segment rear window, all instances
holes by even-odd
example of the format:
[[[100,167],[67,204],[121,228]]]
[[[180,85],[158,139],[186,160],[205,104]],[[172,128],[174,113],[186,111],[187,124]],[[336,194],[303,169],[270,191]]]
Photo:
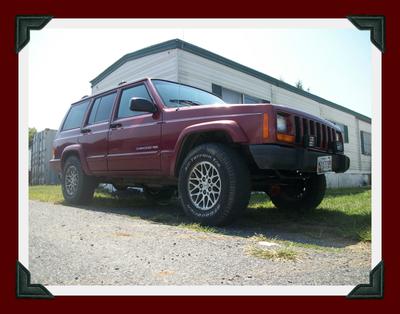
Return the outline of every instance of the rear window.
[[[76,105],[73,105],[70,109],[64,122],[62,130],[68,130],[81,127],[82,122],[89,103],[89,100],[88,100]]]
[[[109,120],[115,99],[116,95],[116,92],[96,99],[92,107],[89,119],[88,124],[92,124],[97,123],[104,122]]]

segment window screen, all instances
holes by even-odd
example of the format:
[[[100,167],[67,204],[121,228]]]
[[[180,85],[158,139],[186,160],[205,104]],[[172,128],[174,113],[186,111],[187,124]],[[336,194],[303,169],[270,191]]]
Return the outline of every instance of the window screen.
[[[130,111],[130,102],[131,98],[136,97],[144,98],[150,101],[152,101],[144,84],[140,85],[129,88],[123,90],[122,93],[119,105],[117,118],[123,118],[138,115],[147,114],[143,112]]]
[[[89,102],[88,100],[79,104],[71,106],[71,107],[64,122],[62,130],[67,130],[81,127],[81,125]]]
[[[242,94],[235,91],[230,90],[225,88],[222,88],[222,99],[227,103],[234,104],[238,104],[242,103]]]
[[[367,155],[371,155],[371,133],[366,132],[362,131],[360,132],[361,138],[361,148],[362,154]]]

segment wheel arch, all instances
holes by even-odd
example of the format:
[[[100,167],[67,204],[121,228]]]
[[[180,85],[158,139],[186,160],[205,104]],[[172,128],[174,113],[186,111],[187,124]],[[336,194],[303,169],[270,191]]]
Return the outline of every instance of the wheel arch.
[[[180,167],[185,157],[190,150],[199,145],[212,142],[223,143],[229,145],[244,143],[248,142],[247,136],[236,122],[231,120],[224,120],[220,121],[207,122],[189,126],[182,131],[178,139],[175,150],[174,158],[171,165],[171,175],[178,177]]]
[[[76,156],[80,161],[82,169],[86,175],[91,175],[91,172],[88,167],[85,156],[82,149],[81,145],[77,144],[67,146],[63,151],[61,155],[61,169],[63,170],[65,162],[70,156]]]

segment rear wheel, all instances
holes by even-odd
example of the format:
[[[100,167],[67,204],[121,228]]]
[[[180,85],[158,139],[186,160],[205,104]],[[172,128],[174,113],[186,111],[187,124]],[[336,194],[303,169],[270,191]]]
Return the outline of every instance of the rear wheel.
[[[248,204],[250,196],[250,177],[248,169],[245,163],[237,152],[229,147],[222,144],[213,143],[200,145],[194,148],[184,160],[179,173],[179,191],[181,203],[184,210],[187,215],[194,220],[200,223],[210,225],[223,225],[228,223],[241,214]]]
[[[64,198],[67,203],[74,204],[87,204],[92,200],[95,188],[97,187],[97,183],[94,178],[86,175],[82,169],[80,161],[76,156],[68,157],[64,164],[62,176],[62,190]]]
[[[326,189],[326,180],[325,175],[310,174],[297,182],[289,185],[281,186],[277,188],[270,188],[268,192],[272,202],[279,209],[303,212],[314,210],[322,201],[324,197]]]

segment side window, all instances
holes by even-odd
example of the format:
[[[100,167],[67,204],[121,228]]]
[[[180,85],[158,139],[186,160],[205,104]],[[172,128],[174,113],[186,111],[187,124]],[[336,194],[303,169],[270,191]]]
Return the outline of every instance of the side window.
[[[89,103],[88,99],[87,101],[81,103],[76,105],[73,105],[70,109],[65,120],[63,125],[62,130],[68,130],[81,127],[82,122]]]
[[[116,95],[116,92],[96,99],[92,107],[89,119],[88,124],[92,124],[107,121],[109,120],[115,99]]]
[[[140,85],[125,89],[122,92],[119,104],[117,118],[121,118],[130,117],[132,116],[144,114],[143,112],[135,112],[130,110],[130,102],[131,98],[135,97],[139,97],[147,99],[151,102],[151,99],[145,86],[143,84],[141,85]]]

